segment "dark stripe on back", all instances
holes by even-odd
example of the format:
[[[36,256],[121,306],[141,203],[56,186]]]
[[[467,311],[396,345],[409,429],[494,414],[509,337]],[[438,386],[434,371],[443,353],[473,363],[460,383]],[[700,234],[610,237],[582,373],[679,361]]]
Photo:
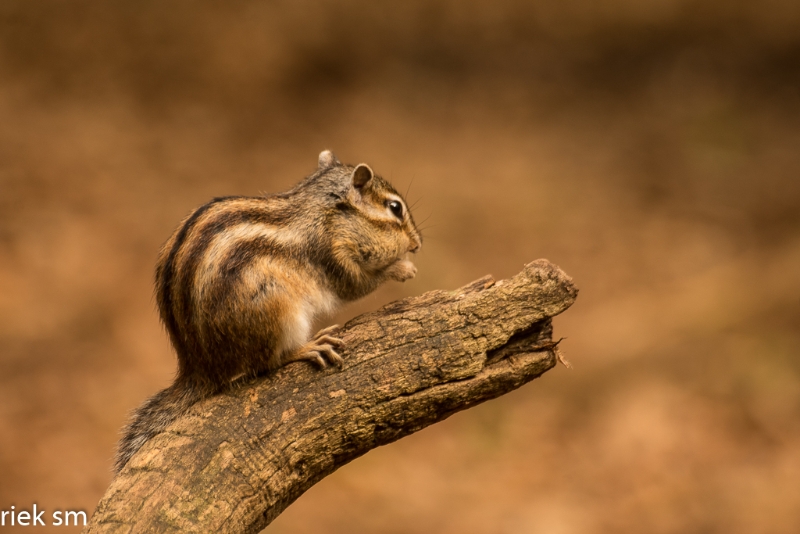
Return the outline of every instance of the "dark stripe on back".
[[[196,209],[186,221],[180,229],[165,261],[157,275],[158,284],[157,291],[157,296],[160,305],[162,318],[171,337],[177,353],[181,358],[185,357],[185,347],[179,332],[172,304],[172,286],[175,276],[175,258],[178,251],[183,245],[189,232],[195,225],[200,217],[215,204],[240,197],[217,197],[206,204]]]
[[[241,241],[231,248],[222,261],[219,268],[218,277],[205,300],[212,305],[211,313],[216,312],[215,307],[223,305],[226,301],[226,296],[230,294],[241,277],[242,272],[255,261],[259,258],[269,256],[292,261],[302,261],[302,252],[290,246],[276,242],[273,238],[263,236]]]
[[[292,215],[287,211],[265,208],[238,208],[234,210],[224,211],[214,218],[207,222],[199,229],[195,238],[188,243],[189,247],[181,263],[181,275],[179,279],[178,298],[178,305],[187,324],[186,335],[184,341],[186,349],[195,354],[199,358],[203,358],[204,348],[196,344],[200,337],[198,332],[189,332],[188,327],[194,323],[191,319],[194,313],[193,290],[194,280],[199,264],[215,237],[230,227],[246,223],[257,223],[281,225]]]

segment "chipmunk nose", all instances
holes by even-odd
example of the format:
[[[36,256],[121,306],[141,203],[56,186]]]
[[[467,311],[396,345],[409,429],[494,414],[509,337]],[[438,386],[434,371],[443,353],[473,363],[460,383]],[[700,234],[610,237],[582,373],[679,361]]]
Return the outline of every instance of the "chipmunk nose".
[[[413,236],[411,243],[409,247],[408,252],[413,253],[415,253],[419,251],[421,247],[421,239],[415,236],[414,238]]]

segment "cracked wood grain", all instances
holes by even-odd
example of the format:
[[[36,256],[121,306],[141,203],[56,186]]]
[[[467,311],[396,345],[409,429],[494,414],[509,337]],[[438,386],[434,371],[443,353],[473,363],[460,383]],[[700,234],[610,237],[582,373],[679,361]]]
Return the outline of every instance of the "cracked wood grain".
[[[305,491],[328,474],[371,449],[396,440],[460,411],[508,392],[536,378],[556,364],[556,343],[552,342],[551,318],[569,308],[578,294],[569,276],[546,260],[536,260],[514,277],[496,282],[487,276],[455,291],[436,291],[398,301],[349,321],[338,334],[348,344],[342,352],[344,368],[321,371],[306,363],[288,365],[271,375],[239,385],[228,392],[200,402],[142,448],[111,483],[84,533],[157,533],[186,532],[257,533]]]

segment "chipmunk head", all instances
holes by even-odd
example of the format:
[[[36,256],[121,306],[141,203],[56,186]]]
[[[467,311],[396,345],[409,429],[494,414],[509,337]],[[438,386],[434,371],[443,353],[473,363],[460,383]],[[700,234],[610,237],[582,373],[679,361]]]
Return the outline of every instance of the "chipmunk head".
[[[343,260],[355,263],[368,275],[377,274],[387,271],[388,277],[402,280],[413,277],[414,266],[404,257],[410,252],[415,254],[422,246],[422,237],[414,222],[413,217],[404,199],[386,180],[375,174],[369,166],[363,163],[353,166],[341,164],[330,151],[323,151],[319,157],[319,170],[333,176],[340,187],[335,211],[329,226],[334,235],[334,253]]]

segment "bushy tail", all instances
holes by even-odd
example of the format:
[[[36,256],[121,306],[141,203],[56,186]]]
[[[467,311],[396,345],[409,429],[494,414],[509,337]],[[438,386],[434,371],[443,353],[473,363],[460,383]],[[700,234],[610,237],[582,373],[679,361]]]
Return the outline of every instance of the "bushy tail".
[[[164,430],[168,425],[185,412],[195,403],[211,394],[190,381],[179,377],[171,386],[159,392],[150,398],[134,412],[130,421],[123,430],[123,436],[119,443],[114,466],[115,473],[119,473],[135,453],[150,439]]]

